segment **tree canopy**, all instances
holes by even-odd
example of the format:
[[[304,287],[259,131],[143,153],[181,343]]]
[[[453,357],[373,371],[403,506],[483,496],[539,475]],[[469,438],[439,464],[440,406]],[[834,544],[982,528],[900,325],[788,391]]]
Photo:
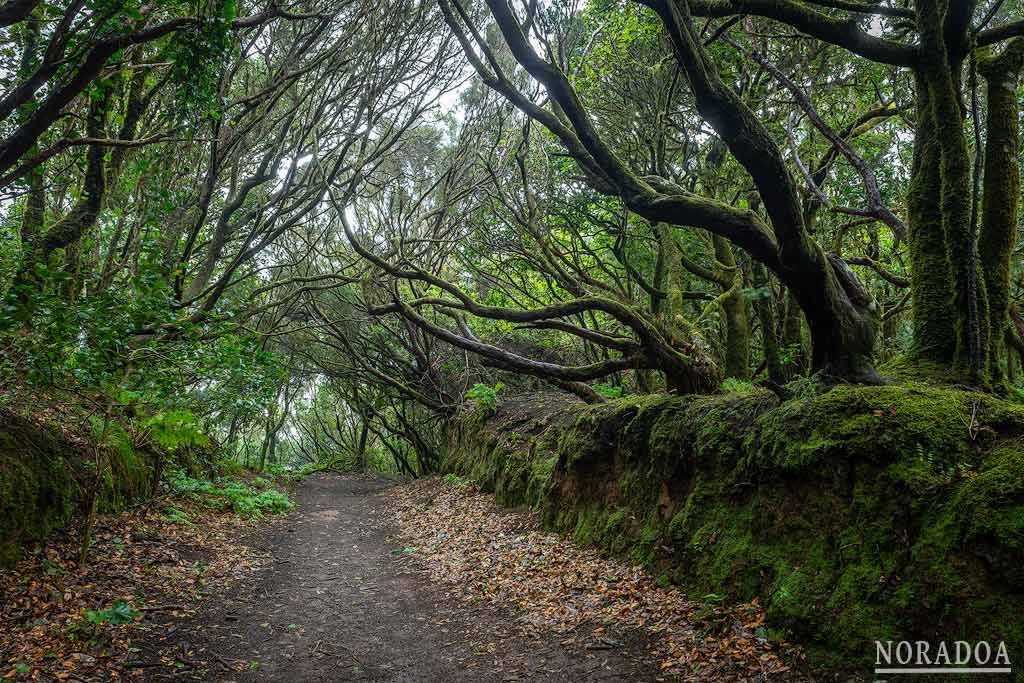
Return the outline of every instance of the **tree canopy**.
[[[1014,0],[567,0],[555,2],[492,0],[318,0],[270,1],[8,0],[0,6],[0,136],[0,381],[11,387],[70,392],[142,419],[181,414],[249,464],[343,462],[416,474],[437,469],[445,447],[444,423],[467,401],[487,412],[503,394],[547,390],[595,404],[627,393],[714,393],[725,387],[761,383],[785,398],[801,386],[913,379],[958,384],[1011,396],[1019,392],[1024,336],[1020,250],[1020,78],[1024,63],[1024,6]]]

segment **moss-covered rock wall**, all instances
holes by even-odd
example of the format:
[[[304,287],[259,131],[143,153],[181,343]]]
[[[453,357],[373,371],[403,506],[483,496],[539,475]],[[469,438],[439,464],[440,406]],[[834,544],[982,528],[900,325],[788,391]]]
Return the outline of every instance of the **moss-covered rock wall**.
[[[814,397],[782,403],[768,392],[702,397],[651,396],[588,406],[547,397],[538,404],[521,402],[504,405],[490,419],[470,412],[451,424],[447,470],[472,479],[510,505],[527,504],[541,511],[546,526],[638,561],[694,591],[724,593],[743,599],[760,596],[773,628],[806,642],[817,655],[841,664],[873,662],[875,640],[926,639],[1006,641],[1013,661],[1024,663],[1024,407],[966,390],[894,387],[840,387]]]
[[[9,566],[17,560],[23,545],[43,539],[52,532],[67,525],[79,510],[85,488],[94,480],[95,472],[83,445],[72,441],[55,425],[44,425],[10,410],[0,408],[0,567]],[[100,511],[114,511],[148,495],[152,482],[151,453],[134,450],[128,436],[118,425],[111,425],[115,431],[107,441],[114,444],[104,452],[104,465],[99,505]]]

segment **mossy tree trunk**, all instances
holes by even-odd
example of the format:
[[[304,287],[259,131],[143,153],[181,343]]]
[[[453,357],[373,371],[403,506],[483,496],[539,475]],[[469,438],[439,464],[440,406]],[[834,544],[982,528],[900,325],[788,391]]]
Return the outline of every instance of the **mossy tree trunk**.
[[[750,331],[747,304],[743,297],[743,272],[738,265],[732,244],[722,236],[710,233],[714,256],[714,268],[709,272],[703,272],[684,261],[684,265],[695,275],[714,283],[723,292],[717,299],[721,313],[721,335],[724,340],[722,358],[723,376],[741,379],[750,379]],[[719,197],[721,193],[721,167],[728,151],[724,143],[718,141],[711,145],[706,160],[705,178],[701,181],[710,196]],[[747,201],[753,211],[759,204],[759,199],[754,192],[754,198]]]
[[[40,284],[36,275],[36,264],[47,262],[51,254],[59,249],[67,249],[76,245],[86,230],[94,226],[101,210],[107,187],[105,164],[105,149],[98,145],[89,145],[86,154],[86,167],[81,197],[63,218],[33,240],[30,248],[24,250],[14,284],[21,287],[20,295],[23,301],[27,301],[27,291],[36,288]],[[93,138],[103,138],[111,102],[110,89],[105,87],[97,98],[90,100],[86,124],[86,135]],[[73,251],[72,266],[76,257]]]
[[[661,369],[665,377],[666,387],[679,394],[704,393],[716,390],[722,376],[720,371],[704,347],[704,342],[697,331],[685,317],[681,255],[673,233],[672,225],[662,222],[655,222],[652,226],[659,248],[659,260],[663,266],[662,281],[662,290],[665,294],[658,308],[656,322],[661,328],[668,344],[674,348],[687,348],[688,363],[664,363]]]
[[[995,383],[1002,379],[1002,360],[1005,355],[1005,331],[1008,324],[1009,292],[1012,256],[1017,237],[1020,193],[1020,144],[1018,91],[1021,71],[1024,66],[1024,38],[1017,38],[997,55],[979,59],[979,71],[985,80],[987,107],[984,179],[978,252],[983,266],[983,284],[987,297],[988,311],[989,349],[988,360],[990,377]],[[1011,365],[1011,360],[1007,355],[1006,364]]]
[[[870,295],[842,259],[826,257],[822,252],[822,259],[830,262],[828,277],[809,278],[804,287],[791,288],[807,320],[812,346],[811,363],[812,370],[852,382],[877,383],[879,379],[872,363],[877,326],[876,307]],[[819,283],[821,291],[811,291],[814,281]]]
[[[42,230],[45,218],[44,166],[40,164],[26,174],[27,195],[22,217],[20,236],[23,252],[29,252],[33,249],[37,239]],[[27,21],[21,28],[20,35],[23,47],[22,59],[19,69],[19,78],[27,78],[39,63],[39,53],[40,21]],[[19,113],[19,123],[23,123],[27,120],[29,112],[23,108]],[[38,145],[33,145],[29,152],[32,156],[38,153]]]
[[[949,315],[949,306],[952,300],[952,289],[943,230],[941,204],[940,142],[931,104],[931,94],[923,76],[917,75],[917,111],[918,131],[915,137],[911,181],[908,196],[908,232],[912,282],[913,339],[911,354],[915,357],[951,364],[955,351],[954,319]]]
[[[741,379],[750,379],[750,327],[748,317],[748,308],[742,292],[743,273],[738,266],[731,244],[720,236],[714,235],[713,239],[715,258],[719,265],[718,274],[721,282],[729,282],[725,293],[720,302],[724,325],[725,346],[723,355],[724,365],[724,376]]]
[[[773,309],[773,296],[767,269],[761,264],[755,264],[753,270],[753,279],[755,288],[763,293],[756,304],[756,309],[762,333],[762,347],[765,367],[769,380],[778,383],[784,382],[784,378],[779,345],[779,337],[776,324],[776,316]]]
[[[787,381],[806,373],[808,356],[803,329],[804,325],[803,317],[798,303],[791,290],[785,290],[783,305],[783,316],[780,343],[782,348],[781,369],[782,377]]]
[[[998,55],[981,58],[979,72],[985,77],[988,107],[983,185],[972,171],[966,115],[971,104],[963,102],[963,77],[970,60],[969,17],[959,16],[959,4],[939,1],[918,2],[917,11],[921,35],[921,61],[915,70],[917,127],[910,190],[908,195],[909,237],[912,275],[913,334],[911,358],[950,368],[965,381],[985,387],[1000,379],[1007,317],[1010,256],[1014,244],[1019,196],[1018,140],[1016,91],[1021,64],[1021,38],[1015,39]],[[983,188],[980,227],[975,187]]]
[[[368,467],[367,450],[367,444],[369,432],[369,424],[365,417],[363,417],[357,444],[356,460],[356,464],[359,471],[367,471]]]

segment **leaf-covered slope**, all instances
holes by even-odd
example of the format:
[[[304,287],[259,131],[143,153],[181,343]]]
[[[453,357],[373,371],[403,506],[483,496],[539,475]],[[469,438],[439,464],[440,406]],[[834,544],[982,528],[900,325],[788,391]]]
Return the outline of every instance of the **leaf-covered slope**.
[[[505,504],[528,504],[541,510],[548,526],[653,567],[689,588],[763,599],[771,625],[844,657],[872,651],[874,640],[960,635],[1006,641],[1012,653],[1024,653],[1024,632],[1019,617],[1024,610],[1024,409],[984,394],[948,389],[893,387],[838,387],[822,395],[779,404],[773,395],[760,392],[712,397],[649,397],[620,400],[597,406],[565,405],[532,411],[520,405],[513,419],[501,407],[490,421],[470,414],[452,424],[448,467],[496,491]]]

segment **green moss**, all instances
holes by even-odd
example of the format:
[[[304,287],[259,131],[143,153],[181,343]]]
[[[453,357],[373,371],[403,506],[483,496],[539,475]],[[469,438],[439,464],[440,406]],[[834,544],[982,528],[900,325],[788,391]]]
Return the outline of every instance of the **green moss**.
[[[950,505],[946,521],[959,529],[962,541],[980,540],[987,537],[998,538],[1000,542],[1017,550],[1024,550],[1024,449],[1019,443],[1011,447],[1001,447],[994,450],[985,460],[980,471],[967,473],[967,478],[957,491]],[[1024,588],[1024,580],[1017,580],[1016,584]]]
[[[67,525],[79,510],[83,489],[93,476],[92,462],[83,459],[78,446],[66,440],[59,428],[39,425],[7,410],[0,413],[0,544],[0,566],[8,566],[17,560],[25,543],[41,540],[54,531]],[[133,449],[129,435],[119,426],[115,425],[110,430],[109,448],[103,451],[109,466],[104,467],[98,509],[105,511],[116,511],[149,493],[151,470],[144,458]]]
[[[594,542],[601,538],[600,530],[604,527],[598,511],[592,508],[588,508],[579,512],[576,518],[575,526],[572,532],[573,539],[578,543],[583,544]]]
[[[629,554],[630,558],[638,564],[650,567],[654,565],[657,555],[657,547],[663,536],[661,525],[652,520],[648,520],[646,524],[644,525]]]
[[[985,394],[919,385],[908,387],[844,387],[780,404],[773,395],[760,391],[711,397],[634,397],[576,409],[527,443],[509,444],[491,425],[456,426],[449,446],[463,472],[479,472],[507,504],[528,504],[540,510],[546,526],[655,569],[697,594],[726,593],[738,599],[761,598],[771,626],[801,639],[821,661],[847,662],[869,653],[875,638],[948,638],[950,634],[999,636],[1015,651],[1024,651],[1024,627],[1011,615],[1024,613],[1024,453],[1019,437],[1024,433],[1024,408]]]
[[[552,478],[558,459],[557,455],[542,453],[532,460],[529,475],[526,492],[526,502],[532,507],[537,508],[543,503],[553,483]]]
[[[919,356],[915,356],[908,354],[902,354],[894,357],[878,367],[878,372],[883,376],[905,386],[915,386],[944,387],[956,382],[959,378],[947,362],[938,362]]]
[[[40,539],[67,523],[77,507],[78,486],[65,457],[67,453],[58,441],[45,434],[29,441],[28,434],[10,424],[0,436],[0,566],[9,566],[18,558],[21,545],[27,541]]]
[[[607,517],[604,521],[604,525],[603,535],[606,537],[615,536],[622,533],[624,525],[628,512],[627,508],[618,508]]]
[[[750,435],[760,443],[749,443],[748,451],[760,459],[755,466],[801,470],[834,458],[855,459],[878,463],[898,463],[908,455],[933,460],[940,466],[956,465],[961,461],[975,459],[996,432],[986,424],[1024,421],[1024,411],[984,394],[946,389],[908,389],[900,387],[837,387],[822,395],[802,401],[791,401],[765,415],[760,421],[760,429]]]

